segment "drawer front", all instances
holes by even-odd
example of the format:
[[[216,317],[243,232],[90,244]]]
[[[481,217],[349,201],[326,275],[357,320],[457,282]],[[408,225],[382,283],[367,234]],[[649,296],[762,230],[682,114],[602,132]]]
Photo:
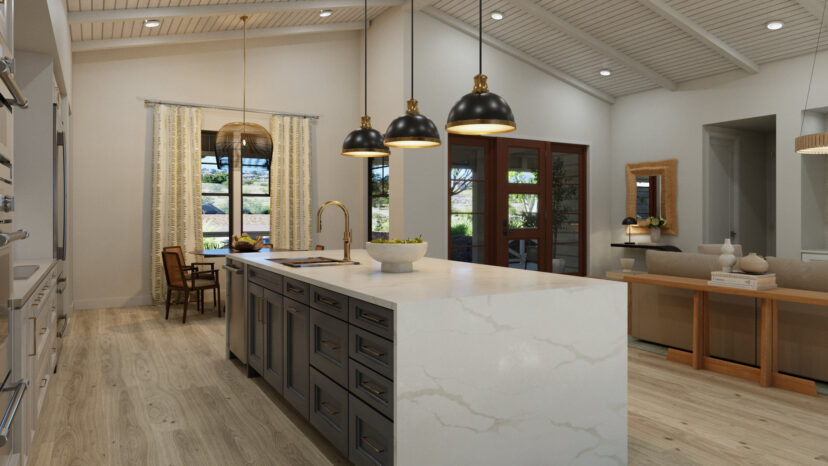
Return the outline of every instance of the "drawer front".
[[[349,448],[348,459],[357,466],[378,466],[388,466],[393,464],[393,423],[351,394],[349,400]]]
[[[308,305],[310,300],[310,296],[309,285],[300,281],[285,277],[283,278],[283,295],[303,304]]]
[[[314,309],[311,309],[310,338],[310,364],[342,386],[347,386],[348,376],[348,324]]]
[[[248,266],[248,280],[272,291],[281,292],[283,277],[275,273],[270,272],[250,266]]]
[[[309,330],[310,311],[308,307],[284,298],[283,303],[285,322],[284,333],[285,337],[284,370],[284,379],[283,397],[306,419],[308,418],[309,404]]]
[[[370,331],[390,340],[394,339],[393,331],[394,327],[393,310],[351,298],[349,306],[349,322],[366,330]]]
[[[344,295],[314,286],[310,286],[310,306],[335,317],[347,321],[348,319],[348,297]]]
[[[374,370],[384,376],[393,380],[393,343],[390,341],[358,328],[351,326],[349,329],[349,356],[355,360]]]
[[[315,369],[311,368],[310,376],[311,394],[309,420],[312,425],[344,455],[348,456],[348,394],[346,390],[335,383]]]
[[[349,361],[349,391],[366,403],[387,417],[393,420],[393,402],[394,390],[392,381],[361,364],[353,360]]]

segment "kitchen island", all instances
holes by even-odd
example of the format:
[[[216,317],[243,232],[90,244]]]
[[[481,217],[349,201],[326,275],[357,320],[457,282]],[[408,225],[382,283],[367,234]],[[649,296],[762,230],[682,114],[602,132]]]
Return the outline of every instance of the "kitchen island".
[[[231,273],[245,274],[245,310],[228,309],[228,336],[231,319],[244,317],[250,373],[260,374],[349,459],[356,464],[447,465],[627,464],[627,291],[624,283],[426,258],[414,264],[414,273],[388,274],[361,249],[351,252],[358,265],[292,268],[268,259],[315,256],[341,258],[342,251],[282,252],[228,255]]]

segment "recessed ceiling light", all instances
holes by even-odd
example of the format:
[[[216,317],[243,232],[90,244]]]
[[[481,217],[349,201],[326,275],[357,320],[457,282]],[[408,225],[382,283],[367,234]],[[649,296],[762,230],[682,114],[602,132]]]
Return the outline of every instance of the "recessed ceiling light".
[[[599,72],[600,75],[606,77],[611,75],[612,73],[612,71],[608,69],[601,69]]]
[[[499,12],[500,11],[496,11],[491,14],[491,18],[494,20],[498,21],[503,19],[503,13]]]
[[[156,19],[146,19],[143,21],[144,27],[151,28],[159,27],[161,23],[160,20]]]
[[[771,21],[766,24],[767,29],[772,30],[777,30],[781,29],[784,25],[785,24],[781,21]]]
[[[323,9],[321,10],[320,11],[319,16],[324,18],[332,15],[332,10],[328,9]]]

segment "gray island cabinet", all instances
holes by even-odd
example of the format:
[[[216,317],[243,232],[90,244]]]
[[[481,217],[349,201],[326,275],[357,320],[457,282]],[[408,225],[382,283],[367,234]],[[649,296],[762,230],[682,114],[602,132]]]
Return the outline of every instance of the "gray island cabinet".
[[[228,255],[228,276],[238,274],[228,293],[243,293],[244,301],[228,296],[228,354],[247,362],[248,376],[260,375],[349,460],[356,465],[567,464],[626,464],[626,288],[620,283],[431,259],[418,261],[412,274],[383,274],[364,251],[352,251],[360,265],[292,268],[268,260],[274,258],[309,256],[308,251]],[[230,340],[244,334],[244,346]],[[339,257],[338,251],[324,251],[327,257]],[[230,330],[243,324],[244,332]],[[245,347],[246,355],[234,354]]]

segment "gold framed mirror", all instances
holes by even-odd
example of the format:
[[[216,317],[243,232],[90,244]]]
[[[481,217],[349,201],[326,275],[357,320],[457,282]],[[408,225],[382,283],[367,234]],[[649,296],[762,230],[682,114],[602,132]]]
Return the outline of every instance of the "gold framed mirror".
[[[646,226],[647,218],[652,216],[666,218],[666,223],[661,229],[662,234],[669,235],[678,235],[677,220],[676,195],[677,165],[677,159],[661,160],[663,161],[635,163],[626,165],[626,216],[635,218],[639,221],[639,225],[630,227],[632,234],[648,234],[650,229]]]

